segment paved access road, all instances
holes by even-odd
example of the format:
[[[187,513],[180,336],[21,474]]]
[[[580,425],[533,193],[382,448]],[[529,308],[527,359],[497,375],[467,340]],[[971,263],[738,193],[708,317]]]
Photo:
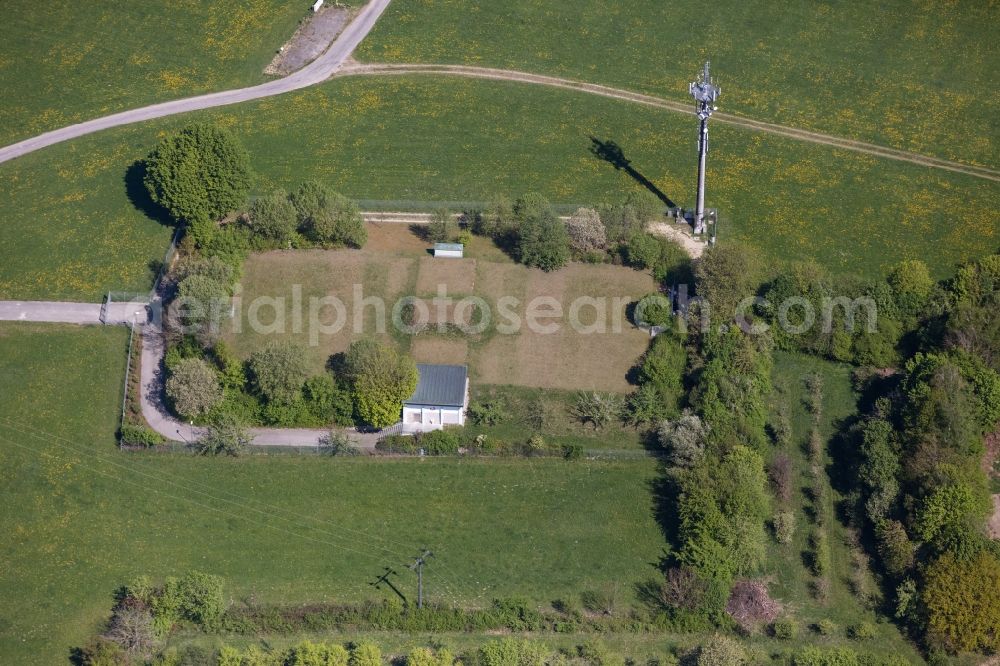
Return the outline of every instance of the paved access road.
[[[171,440],[191,442],[197,440],[205,430],[175,419],[163,403],[163,387],[162,364],[165,352],[165,341],[159,326],[147,322],[147,309],[144,303],[114,303],[105,309],[102,322],[102,304],[66,302],[14,301],[0,301],[0,321],[44,322],[89,325],[136,323],[141,337],[142,351],[140,367],[141,405],[143,415],[151,427],[160,434]],[[258,428],[250,430],[256,446],[314,446],[330,431],[325,429],[301,429]],[[360,433],[352,429],[342,430],[358,448],[373,450],[379,435],[371,433]]]
[[[140,324],[145,323],[147,316],[146,306],[142,303],[114,303],[106,308],[99,304],[67,302],[15,301],[0,301],[0,320],[13,321],[81,324],[124,323],[134,321]]]
[[[0,149],[0,163],[51,145],[109,128],[192,111],[234,104],[256,99],[278,95],[321,83],[334,74],[370,31],[391,0],[371,0],[337,38],[328,50],[306,67],[286,77],[255,86],[172,101],[122,112],[48,132]]]

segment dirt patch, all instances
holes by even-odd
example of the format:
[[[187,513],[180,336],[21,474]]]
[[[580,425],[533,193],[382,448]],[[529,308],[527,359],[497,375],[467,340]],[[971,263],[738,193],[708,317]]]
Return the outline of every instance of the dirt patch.
[[[299,70],[311,62],[326,50],[352,17],[353,13],[349,8],[325,6],[315,13],[310,12],[308,16],[301,21],[299,27],[288,42],[282,46],[277,55],[265,69],[263,73],[273,76],[285,76]]]
[[[369,222],[366,226],[368,233],[368,240],[365,246],[366,250],[378,252],[382,252],[420,257],[428,257],[429,244],[416,233],[407,224]]]
[[[992,497],[994,510],[993,514],[988,523],[988,533],[991,539],[1000,539],[1000,494],[994,494]]]
[[[422,296],[438,294],[440,288],[445,289],[448,295],[465,295],[474,293],[476,282],[476,260],[472,259],[438,258],[427,257],[420,260],[416,287],[416,293]]]
[[[544,388],[627,392],[630,388],[625,375],[649,344],[648,334],[635,328],[624,319],[624,303],[655,289],[655,284],[649,275],[618,266],[594,266],[574,264],[552,274],[524,268],[481,264],[481,273],[488,271],[490,275],[480,275],[482,290],[494,299],[506,295],[521,299],[522,327],[517,335],[497,334],[474,353],[470,365],[478,382],[493,384],[512,384]],[[529,300],[540,296],[554,298],[562,307],[562,317],[543,320],[545,324],[558,324],[558,329],[552,332],[533,330],[528,326],[524,308]],[[579,307],[576,320],[583,326],[578,330],[572,326],[570,316],[574,300],[580,297],[589,297],[604,305]]]
[[[466,340],[461,338],[455,339],[427,336],[418,336],[413,342],[410,353],[415,362],[433,364],[466,364],[468,357],[468,344]]]

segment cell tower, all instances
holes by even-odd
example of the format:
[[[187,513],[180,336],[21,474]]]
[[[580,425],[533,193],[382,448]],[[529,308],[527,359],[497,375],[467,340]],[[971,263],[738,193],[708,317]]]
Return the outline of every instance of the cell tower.
[[[706,163],[708,148],[708,119],[717,108],[715,102],[722,90],[713,83],[710,74],[710,63],[706,61],[703,71],[699,80],[689,84],[689,91],[696,101],[696,113],[700,120],[699,149],[699,162],[696,209],[694,219],[694,234],[705,234],[706,227],[704,217]]]

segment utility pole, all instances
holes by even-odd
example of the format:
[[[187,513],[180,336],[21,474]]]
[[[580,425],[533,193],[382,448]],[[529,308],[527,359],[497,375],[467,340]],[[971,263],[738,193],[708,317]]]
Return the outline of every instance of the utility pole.
[[[697,200],[694,221],[694,234],[699,235],[705,233],[704,209],[706,166],[708,147],[708,119],[717,108],[715,102],[721,92],[720,88],[713,84],[709,71],[710,62],[706,62],[702,73],[698,81],[689,84],[689,92],[694,98],[696,102],[696,113],[700,120],[699,147],[699,160],[697,194]]]
[[[423,595],[422,586],[422,569],[428,557],[433,557],[433,553],[425,548],[423,553],[415,559],[414,563],[408,567],[416,571],[418,580],[418,609],[422,608]]]
[[[389,579],[389,575],[399,575],[389,567],[385,567],[382,575],[377,577],[375,581],[368,583],[376,589],[381,589],[380,585],[383,584],[387,585],[403,602],[404,606],[408,605],[407,599],[401,592]]]

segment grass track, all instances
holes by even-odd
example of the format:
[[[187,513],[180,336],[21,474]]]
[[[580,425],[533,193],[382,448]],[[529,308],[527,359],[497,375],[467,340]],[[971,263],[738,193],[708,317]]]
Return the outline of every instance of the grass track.
[[[358,52],[358,59],[371,62],[416,62],[501,67],[584,80],[686,101],[687,85],[709,58],[723,90],[721,109],[751,117],[970,163],[997,167],[1000,163],[1000,45],[993,36],[997,8],[990,3],[942,3],[931,0],[889,0],[874,7],[864,1],[775,3],[723,0],[708,7],[695,0],[634,0],[625,4],[594,0],[554,3],[544,0],[396,0]]]
[[[162,134],[195,119],[213,120],[231,128],[246,142],[260,175],[259,193],[314,177],[357,199],[434,201],[481,200],[496,192],[540,191],[555,202],[577,204],[617,199],[637,185],[624,173],[591,155],[591,136],[618,143],[633,166],[679,203],[690,203],[694,164],[691,120],[674,113],[571,92],[518,84],[431,77],[381,77],[371,80],[350,78],[255,103],[113,130],[47,149],[0,166],[0,247],[0,298],[95,300],[107,289],[141,289],[150,283],[148,263],[161,257],[171,230],[151,220],[129,201],[125,179],[129,165],[146,154]],[[1000,242],[1000,184],[720,125],[714,128],[707,201],[722,210],[721,238],[742,238],[758,245],[772,261],[812,257],[834,270],[872,276],[902,258],[922,258],[939,277],[949,274],[956,264],[994,251]]]

